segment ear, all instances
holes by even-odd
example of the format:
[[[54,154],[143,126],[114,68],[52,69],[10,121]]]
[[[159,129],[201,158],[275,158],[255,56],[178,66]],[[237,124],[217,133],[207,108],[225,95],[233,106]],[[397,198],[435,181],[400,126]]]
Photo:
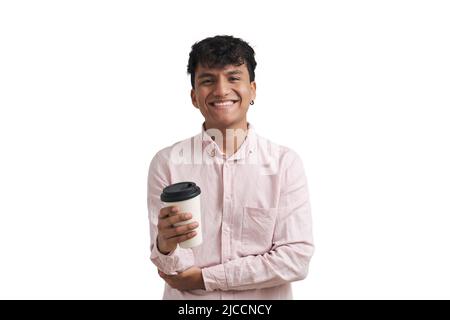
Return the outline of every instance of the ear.
[[[190,92],[191,97],[191,101],[193,105],[195,108],[199,108],[197,102],[195,91],[194,89],[191,89],[191,94]]]
[[[256,98],[256,82],[255,81],[251,82],[251,86],[250,84],[251,90],[252,100],[255,100]]]

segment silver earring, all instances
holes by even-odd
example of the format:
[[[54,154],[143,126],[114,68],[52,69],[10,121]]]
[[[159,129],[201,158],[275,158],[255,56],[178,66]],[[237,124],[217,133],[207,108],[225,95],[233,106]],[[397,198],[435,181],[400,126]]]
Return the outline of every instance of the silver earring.
[[[250,105],[254,105],[254,101],[253,99],[250,103]]]

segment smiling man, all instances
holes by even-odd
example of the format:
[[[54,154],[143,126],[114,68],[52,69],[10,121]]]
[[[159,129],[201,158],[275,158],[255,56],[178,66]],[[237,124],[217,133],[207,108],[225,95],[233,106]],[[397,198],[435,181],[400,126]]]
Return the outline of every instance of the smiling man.
[[[206,129],[215,128],[223,131],[226,129],[247,129],[246,115],[250,104],[256,98],[256,84],[254,80],[251,80],[245,62],[239,66],[232,65],[228,65],[221,68],[210,68],[198,65],[196,69],[192,74],[198,74],[194,83],[195,89],[191,89],[191,94],[192,102],[195,107],[199,108],[205,119],[205,125]]]
[[[253,127],[247,120],[247,111],[256,98],[255,67],[254,50],[243,40],[229,36],[214,36],[193,44],[189,59],[188,72],[191,76],[191,98],[193,106],[199,109],[205,120],[200,134],[160,150],[151,161],[148,179],[148,201],[151,242],[151,261],[157,266],[160,277],[166,282],[163,299],[292,299],[291,282],[304,279],[308,272],[309,262],[314,250],[308,189],[302,161],[293,150],[276,144],[256,134]],[[201,200],[203,244],[192,248],[181,248],[178,244],[195,236],[199,225],[195,222],[181,226],[173,226],[178,222],[191,219],[191,212],[181,212],[176,206],[165,207],[159,197],[164,187],[182,181],[192,181],[202,188]]]

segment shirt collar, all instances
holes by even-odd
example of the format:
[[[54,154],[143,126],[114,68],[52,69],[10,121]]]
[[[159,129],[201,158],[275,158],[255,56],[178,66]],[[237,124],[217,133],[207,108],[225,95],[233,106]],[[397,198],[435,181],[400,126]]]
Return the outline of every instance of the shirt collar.
[[[228,161],[235,160],[235,161],[246,158],[250,155],[255,152],[256,139],[256,135],[254,127],[249,122],[247,128],[247,133],[246,137],[244,141],[237,151],[232,155],[227,158],[221,151],[217,144],[206,131],[203,122],[202,127],[201,138],[203,154],[207,154],[211,157],[216,157],[221,158]]]

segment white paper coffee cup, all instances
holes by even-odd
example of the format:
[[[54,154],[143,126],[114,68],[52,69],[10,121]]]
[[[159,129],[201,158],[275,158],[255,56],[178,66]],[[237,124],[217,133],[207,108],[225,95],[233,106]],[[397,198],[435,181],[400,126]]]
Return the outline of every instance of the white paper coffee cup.
[[[193,182],[179,182],[165,187],[161,195],[161,201],[167,206],[177,206],[180,212],[192,213],[192,217],[191,219],[176,223],[174,226],[178,226],[197,222],[198,226],[195,230],[197,234],[193,237],[178,244],[183,248],[191,248],[200,245],[202,241],[201,206],[200,197],[201,189]]]

